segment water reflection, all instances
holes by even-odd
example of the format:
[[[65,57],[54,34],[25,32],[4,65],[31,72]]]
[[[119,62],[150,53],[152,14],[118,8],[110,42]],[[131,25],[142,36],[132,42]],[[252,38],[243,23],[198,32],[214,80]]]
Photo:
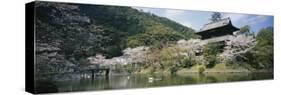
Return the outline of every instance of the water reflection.
[[[130,75],[122,75],[106,77],[101,76],[93,79],[91,78],[85,78],[68,80],[60,81],[52,81],[42,82],[42,80],[38,81],[37,82],[37,86],[41,87],[42,88],[36,90],[43,90],[51,88],[54,90],[48,92],[62,92],[75,91],[96,90],[116,89],[131,88],[149,87],[164,86],[179,85],[196,84],[209,83],[228,82],[239,81],[256,80],[269,79],[273,79],[273,74],[271,73],[212,73],[210,74],[197,74],[175,75],[144,75],[140,74]],[[50,86],[45,86],[48,85]]]

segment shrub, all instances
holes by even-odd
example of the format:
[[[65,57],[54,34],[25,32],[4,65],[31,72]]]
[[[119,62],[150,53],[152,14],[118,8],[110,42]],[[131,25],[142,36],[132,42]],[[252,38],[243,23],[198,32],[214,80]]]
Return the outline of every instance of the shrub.
[[[208,65],[207,63],[206,66],[208,68],[213,68],[218,62],[219,64],[219,60],[215,57],[217,56],[211,55],[209,55],[209,58],[208,56],[206,60],[208,61]]]
[[[203,66],[199,66],[198,69],[199,74],[200,74],[204,73],[205,69],[205,67]]]
[[[203,54],[204,58],[208,63],[206,65],[207,68],[211,68],[215,66],[215,64],[219,63],[220,62],[218,58],[217,59],[217,54],[221,52],[222,51],[221,46],[221,44],[219,43],[210,43],[206,45],[203,51]]]
[[[174,66],[170,68],[170,72],[171,74],[175,74],[177,71],[177,67]]]
[[[152,74],[156,71],[156,67],[152,66],[154,67],[149,68],[149,73]]]
[[[193,66],[195,63],[196,65],[196,60],[192,59],[192,57],[185,57],[181,59],[181,67],[185,68],[189,68]],[[193,57],[194,57],[194,56],[193,55]]]

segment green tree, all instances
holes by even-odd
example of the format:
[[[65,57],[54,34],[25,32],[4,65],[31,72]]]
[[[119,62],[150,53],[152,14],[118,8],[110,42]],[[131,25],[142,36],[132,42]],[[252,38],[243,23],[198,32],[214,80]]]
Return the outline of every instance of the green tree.
[[[257,40],[258,42],[255,49],[256,49],[257,53],[256,54],[257,57],[256,57],[259,67],[264,68],[272,68],[273,66],[273,29],[272,27],[268,27],[268,28],[261,29],[257,35]]]
[[[55,58],[61,62],[65,61],[64,63],[60,64],[62,68],[66,62],[75,64],[78,68],[79,64],[86,63],[86,59],[91,56],[98,54],[103,54],[106,58],[110,58],[122,55],[122,50],[129,47],[144,46],[149,46],[162,47],[169,43],[173,43],[180,39],[187,39],[191,38],[195,36],[193,29],[184,26],[178,23],[168,19],[164,17],[159,17],[150,13],[141,12],[136,9],[129,7],[113,6],[91,5],[70,4],[64,3],[38,2],[36,9],[36,41],[37,45],[42,44],[46,46],[54,47],[59,48],[57,52],[60,58]],[[45,61],[45,60],[40,63],[45,63],[40,67],[49,67],[43,69],[47,71],[53,68],[55,69],[58,64],[54,64],[48,65],[47,62],[54,63],[56,62]],[[39,53],[36,55],[45,56],[43,53]]]
[[[240,32],[241,34],[250,33],[250,31],[251,27],[248,25],[246,25],[240,28]]]
[[[257,69],[269,69],[273,68],[273,28],[271,27],[266,27],[268,28],[264,28],[259,31],[256,37],[257,43],[255,47],[250,51],[246,52],[247,53],[242,54],[242,56],[239,61],[239,62],[249,64],[253,67]]]
[[[207,44],[203,50],[203,54],[204,58],[208,63],[206,63],[206,67],[209,68],[211,68],[215,66],[215,64],[219,63],[219,61],[217,57],[218,53],[220,53],[222,50],[220,46],[222,45],[218,43],[210,43],[208,44]]]

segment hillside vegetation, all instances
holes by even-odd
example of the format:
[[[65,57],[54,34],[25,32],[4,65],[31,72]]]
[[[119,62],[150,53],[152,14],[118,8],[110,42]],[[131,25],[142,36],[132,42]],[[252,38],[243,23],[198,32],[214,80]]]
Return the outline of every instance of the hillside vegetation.
[[[232,36],[222,43],[210,43],[199,39],[194,30],[164,17],[160,17],[150,13],[146,13],[130,7],[94,5],[69,4],[63,3],[37,2],[36,9],[36,66],[37,74],[44,73],[73,72],[78,71],[82,68],[93,64],[120,65],[120,68],[126,68],[131,72],[149,73],[166,72],[170,73],[195,72],[199,73],[210,72],[246,72],[258,70],[262,70],[273,71],[273,28],[269,27],[262,29],[255,35],[251,35],[249,26],[242,27],[238,35]],[[134,70],[133,64],[137,64],[142,70]]]
[[[86,58],[99,54],[103,54],[106,58],[110,58],[123,55],[121,51],[129,47],[133,48],[139,46],[149,46],[157,48],[161,48],[167,44],[174,43],[180,39],[188,39],[197,37],[194,33],[193,29],[189,28],[163,17],[159,17],[150,13],[145,13],[130,7],[109,6],[95,5],[88,5],[59,3],[43,2],[37,2],[36,11],[36,43],[37,52],[36,50],[38,72],[43,72],[75,71],[79,66],[82,66],[87,63]]]

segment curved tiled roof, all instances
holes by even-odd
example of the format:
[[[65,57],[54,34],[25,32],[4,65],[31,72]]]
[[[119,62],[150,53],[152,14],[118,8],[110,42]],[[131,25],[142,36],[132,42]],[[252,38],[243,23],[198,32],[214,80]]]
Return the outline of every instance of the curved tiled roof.
[[[225,26],[231,24],[231,21],[229,17],[227,18],[226,18],[213,22],[205,24],[199,31],[200,32],[201,32],[213,29]]]

